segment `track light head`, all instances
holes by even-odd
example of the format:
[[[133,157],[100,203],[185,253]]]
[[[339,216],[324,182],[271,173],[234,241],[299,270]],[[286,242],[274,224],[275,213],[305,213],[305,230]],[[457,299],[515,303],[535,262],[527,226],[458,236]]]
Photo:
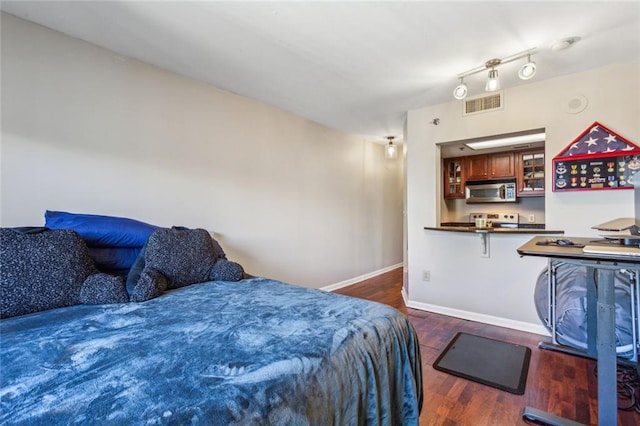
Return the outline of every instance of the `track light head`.
[[[467,85],[464,83],[463,78],[460,78],[460,84],[454,89],[453,94],[454,98],[460,100],[466,98],[468,90],[467,89]]]
[[[498,76],[498,72],[497,70],[492,68],[489,72],[489,74],[487,82],[485,86],[485,91],[495,91],[500,89],[500,84]]]
[[[531,61],[530,55],[528,55],[527,63],[524,64],[520,69],[518,73],[519,78],[523,80],[527,80],[532,78],[535,75],[536,71],[536,66],[535,62]]]

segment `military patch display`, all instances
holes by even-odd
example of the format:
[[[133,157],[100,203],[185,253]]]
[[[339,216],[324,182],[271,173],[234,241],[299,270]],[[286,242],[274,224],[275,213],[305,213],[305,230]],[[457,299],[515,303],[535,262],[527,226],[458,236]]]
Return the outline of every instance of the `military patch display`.
[[[633,188],[633,178],[640,179],[640,175],[634,176],[640,169],[640,148],[623,137],[597,122],[595,122],[572,142],[564,148],[562,152],[553,158],[553,191],[620,189],[626,189]]]

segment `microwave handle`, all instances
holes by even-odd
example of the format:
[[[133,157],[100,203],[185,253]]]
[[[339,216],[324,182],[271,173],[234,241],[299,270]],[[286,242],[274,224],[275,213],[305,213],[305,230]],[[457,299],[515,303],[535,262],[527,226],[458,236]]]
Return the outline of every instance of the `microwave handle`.
[[[499,195],[500,199],[504,200],[506,197],[506,185],[501,185],[499,189]]]

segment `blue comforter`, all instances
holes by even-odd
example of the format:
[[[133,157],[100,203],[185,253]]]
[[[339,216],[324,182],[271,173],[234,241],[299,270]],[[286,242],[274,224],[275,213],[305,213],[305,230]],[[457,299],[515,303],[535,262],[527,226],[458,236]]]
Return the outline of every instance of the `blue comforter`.
[[[148,302],[94,306],[78,305],[0,321],[1,355],[0,424],[208,424],[341,425],[372,424],[396,425],[417,423],[422,400],[422,383],[419,343],[410,321],[396,310],[385,305],[311,289],[296,287],[260,277],[235,283],[214,281],[176,289]]]

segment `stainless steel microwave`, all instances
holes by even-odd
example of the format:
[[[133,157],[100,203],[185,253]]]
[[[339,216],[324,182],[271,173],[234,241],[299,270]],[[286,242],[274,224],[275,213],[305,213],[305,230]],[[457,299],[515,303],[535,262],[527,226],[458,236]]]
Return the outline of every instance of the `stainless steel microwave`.
[[[465,193],[466,203],[470,204],[479,203],[501,203],[516,202],[516,181],[503,182],[495,182],[494,183],[480,182],[476,183],[468,182],[465,188]]]

